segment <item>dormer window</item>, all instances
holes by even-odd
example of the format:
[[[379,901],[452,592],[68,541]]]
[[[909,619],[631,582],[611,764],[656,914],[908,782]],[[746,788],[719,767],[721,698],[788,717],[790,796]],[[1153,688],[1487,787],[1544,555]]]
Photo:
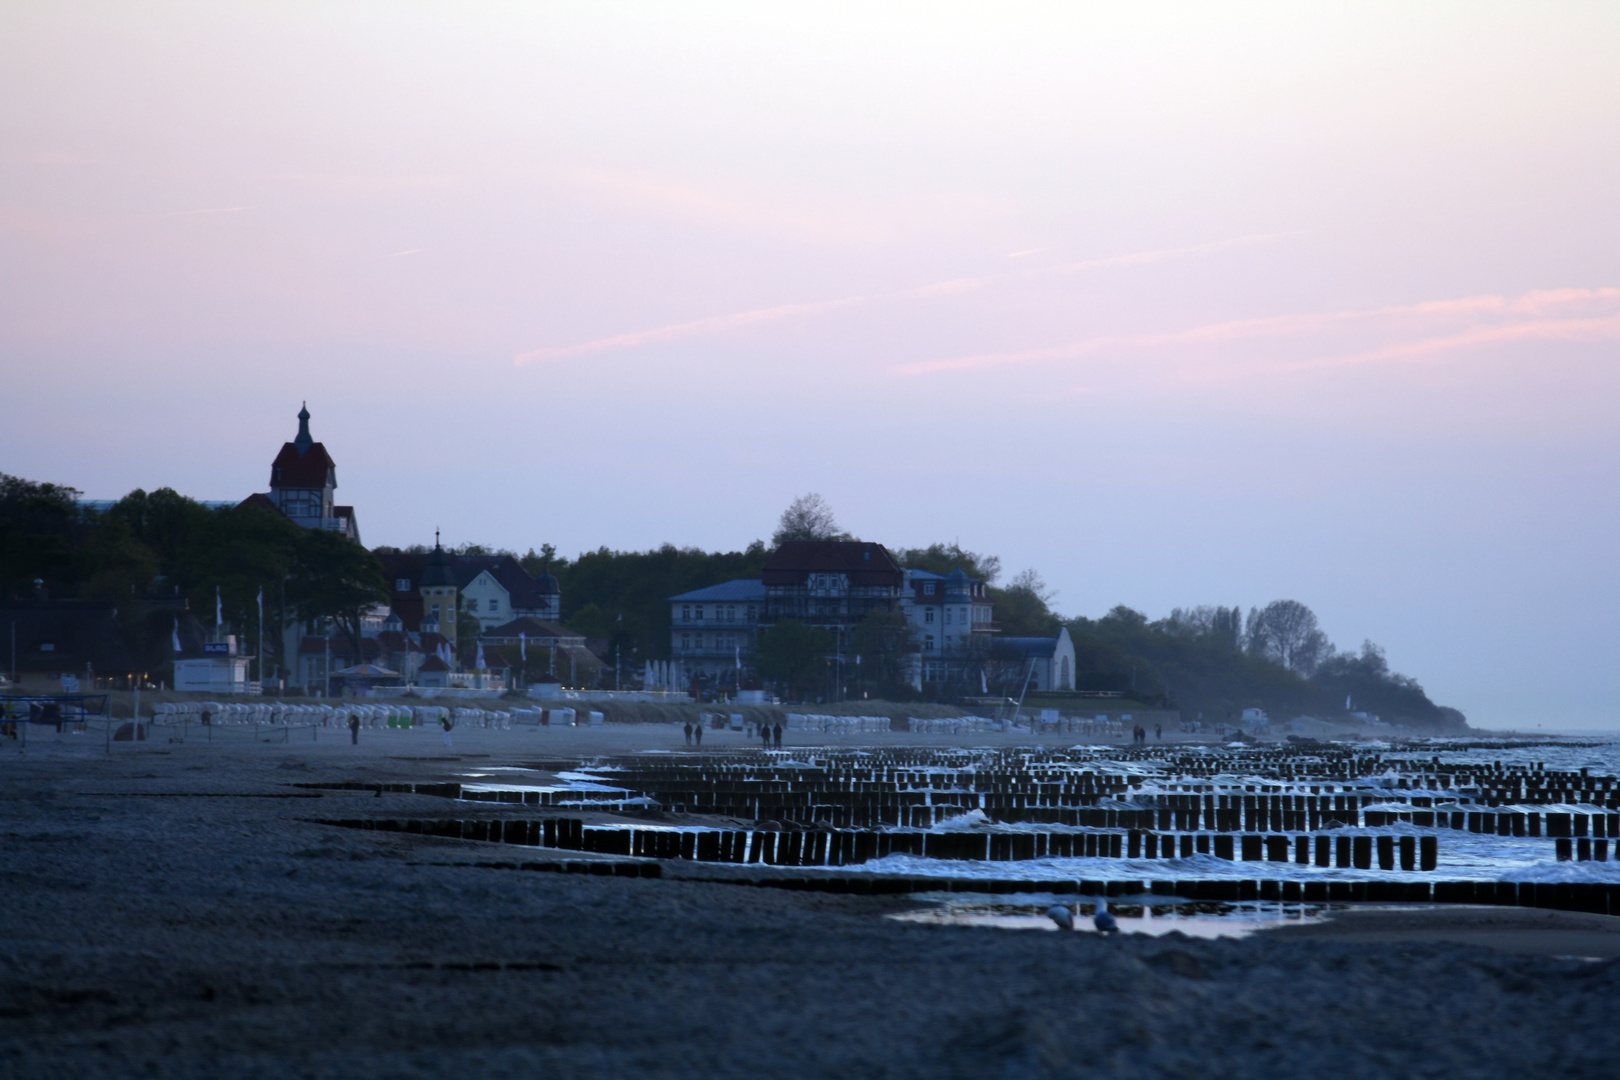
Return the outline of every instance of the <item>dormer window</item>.
[[[923,594],[927,596],[931,596],[935,594],[935,583],[930,581],[923,584]]]
[[[400,578],[395,580],[395,592],[409,592],[411,589],[411,580],[407,578]]]

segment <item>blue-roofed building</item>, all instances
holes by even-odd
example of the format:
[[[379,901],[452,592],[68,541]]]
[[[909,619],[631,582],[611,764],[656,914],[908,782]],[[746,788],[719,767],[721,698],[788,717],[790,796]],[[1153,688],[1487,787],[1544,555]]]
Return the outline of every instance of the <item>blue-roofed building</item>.
[[[671,657],[687,680],[695,676],[735,676],[740,656],[744,664],[756,644],[767,596],[765,585],[759,579],[738,579],[671,597]]]
[[[1072,690],[1074,686],[1075,652],[1068,630],[1064,626],[1055,637],[1002,637],[996,641],[991,653],[993,660],[1003,669],[1009,688],[1021,688],[1027,678],[1027,688],[1032,691],[1059,690]]]

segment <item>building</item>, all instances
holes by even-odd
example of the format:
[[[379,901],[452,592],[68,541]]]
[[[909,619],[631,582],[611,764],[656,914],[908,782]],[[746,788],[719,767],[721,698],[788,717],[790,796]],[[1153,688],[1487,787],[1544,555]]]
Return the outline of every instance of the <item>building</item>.
[[[360,535],[353,507],[337,505],[334,500],[337,483],[335,463],[322,443],[313,441],[309,428],[310,415],[305,404],[298,413],[299,429],[294,441],[285,443],[272,463],[269,493],[250,496],[239,505],[266,507],[276,510],[302,527],[324,529],[337,532],[359,544]]]
[[[756,645],[766,605],[767,590],[762,580],[740,579],[670,597],[671,621],[671,659],[677,662],[685,676],[728,676],[736,673],[740,657],[743,665]]]
[[[517,620],[530,618],[553,624],[560,619],[561,597],[558,579],[548,572],[535,578],[511,555],[468,555],[445,552],[436,535],[435,548],[429,553],[396,552],[379,555],[389,585],[391,612],[404,630],[435,632],[450,640],[453,651],[465,642],[458,642],[457,612],[465,611],[478,619],[481,635]]]
[[[1068,631],[1064,626],[1056,637],[999,637],[991,648],[990,656],[1003,672],[1002,682],[1007,692],[1015,695],[1026,686],[1029,691],[1069,691],[1074,688],[1075,650]]]
[[[239,654],[236,636],[226,635],[223,641],[204,643],[202,657],[175,659],[173,663],[173,689],[178,692],[221,694],[245,694],[258,692],[258,687],[250,683],[248,678],[251,656]]]
[[[905,571],[882,544],[854,541],[788,541],[779,546],[762,569],[762,583],[766,593],[761,625],[768,627],[788,618],[834,631],[840,651],[849,648],[852,629],[872,611],[899,612],[905,587]]]
[[[901,601],[918,649],[912,682],[920,690],[924,684],[968,683],[977,689],[997,626],[992,620],[993,606],[983,581],[972,578],[959,568],[946,575],[915,569],[905,570],[906,587]]]

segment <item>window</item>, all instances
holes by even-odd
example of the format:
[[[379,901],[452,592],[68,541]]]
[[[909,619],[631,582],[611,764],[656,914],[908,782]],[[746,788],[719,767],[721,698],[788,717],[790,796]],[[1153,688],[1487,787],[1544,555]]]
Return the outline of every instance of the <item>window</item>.
[[[698,621],[702,621],[704,618],[704,610],[703,605],[695,605],[695,616]]]
[[[684,650],[691,650],[691,635],[684,633],[681,636],[681,648]]]
[[[430,605],[430,616],[435,620],[439,619],[440,611],[440,605],[436,604]]]
[[[495,598],[490,598],[488,601],[488,610],[491,612],[495,612],[499,610],[499,601]]]
[[[931,581],[923,583],[923,595],[930,596],[935,595],[935,583]]]
[[[931,607],[925,609],[925,622],[930,624],[934,622],[935,610]]]
[[[395,592],[409,592],[411,588],[411,581],[407,578],[400,578],[395,580]]]
[[[302,490],[287,490],[281,494],[280,507],[289,517],[298,518],[321,517],[322,498],[315,492]]]
[[[691,615],[690,605],[683,605],[681,611],[681,622],[690,621]]]
[[[736,605],[727,605],[725,609],[724,621],[730,622],[735,620],[736,609]]]
[[[924,639],[924,647],[926,651],[933,651],[935,647],[935,640],[933,635],[926,635]]]
[[[756,611],[755,606],[750,604],[746,608],[746,620],[751,623],[756,619]]]
[[[952,612],[950,608],[946,608],[944,611],[944,621],[946,624],[950,624],[952,620]]]

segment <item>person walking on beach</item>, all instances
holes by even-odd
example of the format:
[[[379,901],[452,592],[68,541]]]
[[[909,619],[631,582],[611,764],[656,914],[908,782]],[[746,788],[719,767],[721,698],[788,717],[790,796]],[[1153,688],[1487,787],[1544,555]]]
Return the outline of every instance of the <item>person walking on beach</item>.
[[[684,724],[683,730],[686,745],[690,746],[693,742],[693,724],[689,721]]]
[[[441,715],[440,720],[442,728],[442,742],[444,747],[448,749],[452,747],[452,740],[451,731],[455,723],[447,711]]]
[[[759,730],[762,738],[763,748],[767,750],[771,749],[772,739],[771,726],[767,723],[762,723]]]
[[[693,741],[696,746],[701,746],[703,735],[703,728],[701,722],[693,725]]]
[[[1155,728],[1155,736],[1156,740],[1162,741],[1162,723],[1156,723]]]
[[[778,722],[774,727],[774,740],[775,748],[779,750],[782,748],[782,726]]]
[[[360,728],[360,720],[358,715],[351,713],[349,719],[348,726],[351,733],[351,745],[358,745],[358,735]]]

